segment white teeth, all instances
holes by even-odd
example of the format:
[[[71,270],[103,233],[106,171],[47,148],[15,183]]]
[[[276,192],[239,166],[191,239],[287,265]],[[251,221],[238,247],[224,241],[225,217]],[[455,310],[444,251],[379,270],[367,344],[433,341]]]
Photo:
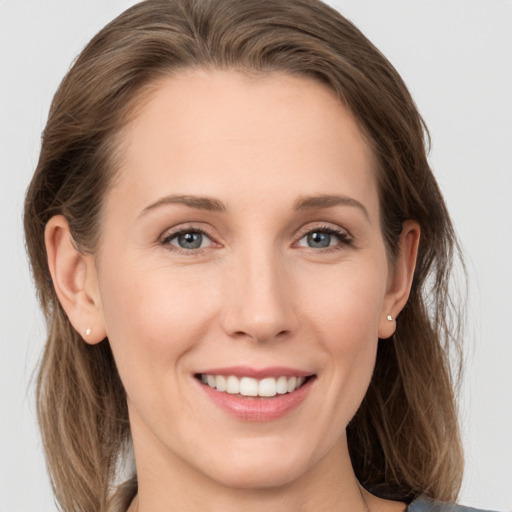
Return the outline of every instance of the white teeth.
[[[232,394],[238,394],[240,391],[240,382],[238,378],[233,376],[229,376],[226,380],[226,389],[227,393]]]
[[[259,380],[248,377],[244,377],[240,378],[233,376],[211,375],[201,374],[200,379],[203,384],[222,392],[226,392],[230,394],[239,394],[243,396],[254,397],[258,396],[263,397],[272,397],[278,394],[282,394],[289,393],[301,387],[305,383],[306,377],[290,377],[282,376],[277,378],[269,377]]]
[[[258,395],[264,397],[271,397],[277,395],[277,390],[276,379],[272,378],[264,378],[259,383],[259,388]]]
[[[227,384],[226,382],[226,378],[223,376],[219,376],[221,375],[217,376],[216,377],[216,386],[215,386],[218,391],[226,391]]]
[[[279,394],[284,394],[288,392],[287,385],[287,378],[283,376],[277,379],[276,386],[276,392]]]
[[[243,377],[240,381],[240,394],[247,396],[258,396],[258,382],[255,378]]]
[[[296,388],[296,384],[297,382],[296,377],[292,377],[288,379],[287,386],[287,390],[288,392],[292,392]]]

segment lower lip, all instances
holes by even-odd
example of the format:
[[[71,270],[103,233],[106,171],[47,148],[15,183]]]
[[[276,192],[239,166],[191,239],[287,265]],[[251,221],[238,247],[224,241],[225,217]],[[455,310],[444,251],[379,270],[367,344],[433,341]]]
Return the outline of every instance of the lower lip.
[[[198,381],[198,383],[210,399],[219,407],[236,418],[241,420],[255,422],[264,422],[278,419],[288,414],[300,406],[307,396],[315,379],[311,377],[300,388],[290,393],[267,398],[253,397],[243,397],[219,391]]]

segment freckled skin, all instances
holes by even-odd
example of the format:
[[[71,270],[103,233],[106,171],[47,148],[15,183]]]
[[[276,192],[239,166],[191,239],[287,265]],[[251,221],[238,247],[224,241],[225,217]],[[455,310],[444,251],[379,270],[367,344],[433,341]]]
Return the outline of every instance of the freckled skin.
[[[373,370],[378,338],[391,336],[394,326],[385,317],[400,312],[407,283],[390,272],[380,228],[378,195],[371,153],[353,119],[328,88],[309,79],[273,74],[255,80],[233,71],[195,71],[162,80],[156,92],[123,132],[121,177],[106,198],[99,256],[95,264],[101,307],[101,322],[109,338],[127,395],[139,480],[140,511],[168,510],[169,503],[184,511],[194,510],[207,499],[211,510],[343,510],[364,510],[348,455],[344,430],[362,401]],[[276,421],[254,423],[236,420],[212,403],[193,376],[201,369],[236,365],[293,367],[316,374],[316,380],[302,406]],[[169,194],[213,198],[223,204],[224,211],[205,210],[178,203],[164,204],[142,213],[145,208]],[[301,197],[335,195],[352,198],[365,208],[342,203],[328,208],[294,209]],[[174,233],[179,229],[202,233],[200,249],[183,249]],[[329,231],[328,247],[311,247],[309,233]],[[371,503],[383,510],[403,510],[401,503]]]

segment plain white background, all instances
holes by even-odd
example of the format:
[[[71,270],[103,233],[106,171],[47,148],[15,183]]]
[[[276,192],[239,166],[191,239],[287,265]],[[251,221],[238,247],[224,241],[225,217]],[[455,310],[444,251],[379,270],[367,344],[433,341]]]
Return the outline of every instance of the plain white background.
[[[430,159],[450,208],[466,254],[470,275],[470,297],[466,351],[466,375],[461,395],[461,422],[467,460],[466,474],[460,500],[464,504],[503,511],[512,510],[512,208],[512,0],[334,0],[330,2],[362,29],[399,70],[410,88],[431,131],[433,143]],[[21,219],[24,194],[37,160],[40,140],[52,95],[71,62],[88,40],[108,21],[134,2],[129,0],[0,0],[0,328],[0,512],[55,511],[36,426],[31,379],[42,347],[45,330],[37,306],[25,256]]]

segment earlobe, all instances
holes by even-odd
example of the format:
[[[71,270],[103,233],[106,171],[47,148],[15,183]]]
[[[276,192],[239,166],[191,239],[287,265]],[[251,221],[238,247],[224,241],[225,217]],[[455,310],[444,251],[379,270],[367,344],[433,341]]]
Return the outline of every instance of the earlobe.
[[[420,236],[420,227],[418,223],[412,220],[408,220],[404,222],[399,244],[399,252],[391,273],[386,296],[384,301],[379,324],[379,338],[388,338],[396,331],[396,319],[408,300],[413,280],[416,265]]]
[[[67,220],[61,214],[51,218],[48,222],[45,229],[45,242],[49,268],[55,290],[60,303],[73,326],[86,342],[92,344],[102,341],[106,336],[102,315],[100,296],[93,256],[79,251],[74,243]]]

